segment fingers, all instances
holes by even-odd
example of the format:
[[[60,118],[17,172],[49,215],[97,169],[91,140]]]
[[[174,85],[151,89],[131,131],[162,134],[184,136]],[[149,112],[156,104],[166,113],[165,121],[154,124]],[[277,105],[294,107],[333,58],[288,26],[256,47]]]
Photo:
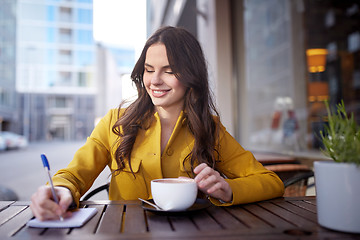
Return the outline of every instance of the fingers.
[[[58,214],[56,213],[61,213],[61,210],[59,206],[52,200],[51,199],[51,191],[50,187],[46,186],[42,186],[32,195],[31,199],[31,202],[30,207],[35,217],[42,221],[42,220],[49,219],[53,219],[58,218]]]
[[[49,219],[59,219],[59,216],[64,214],[72,201],[72,197],[70,192],[68,189],[61,187],[55,187],[55,191],[58,196],[60,205],[53,201],[52,196],[51,190],[49,186],[42,186],[31,196],[31,202],[30,207],[35,217],[42,221]]]
[[[208,167],[208,165],[204,163],[201,163],[201,164],[197,166],[194,170],[195,175],[196,174],[199,174],[204,168]]]
[[[220,183],[223,180],[219,173],[205,164],[201,164],[195,168],[194,171],[197,175],[194,180],[198,183],[198,187],[203,190],[204,190],[208,193],[210,193],[219,188],[219,184],[216,183]],[[221,188],[221,183],[220,186]]]
[[[209,188],[207,189],[207,193],[210,194],[215,193],[213,192],[221,191],[223,188],[223,184],[220,182],[218,182],[214,184]]]
[[[199,165],[194,169],[194,173],[198,175],[194,178],[195,182],[197,182],[198,186],[199,189],[203,192],[215,198],[217,198],[227,202],[231,200],[232,198],[232,191],[230,186],[224,179],[220,174],[219,172],[213,169],[206,164],[204,163],[203,163]]]
[[[55,187],[55,191],[59,198],[59,205],[62,211],[62,213],[65,213],[68,208],[72,202],[73,200],[70,190],[64,187]]]

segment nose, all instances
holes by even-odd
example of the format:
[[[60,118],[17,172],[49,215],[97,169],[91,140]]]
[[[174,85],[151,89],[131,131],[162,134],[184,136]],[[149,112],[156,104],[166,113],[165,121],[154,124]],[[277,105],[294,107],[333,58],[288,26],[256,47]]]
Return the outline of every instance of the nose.
[[[154,85],[158,85],[162,84],[161,75],[159,73],[155,72],[154,72],[151,77],[151,84]]]

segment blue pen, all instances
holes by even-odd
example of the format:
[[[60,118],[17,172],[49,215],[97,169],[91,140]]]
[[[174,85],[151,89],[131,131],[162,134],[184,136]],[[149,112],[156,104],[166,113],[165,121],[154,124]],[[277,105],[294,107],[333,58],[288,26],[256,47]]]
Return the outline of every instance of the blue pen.
[[[59,204],[59,202],[56,194],[55,191],[51,176],[50,172],[50,168],[49,163],[46,156],[44,155],[46,154],[41,154],[41,157],[42,161],[45,171],[47,174],[49,180],[50,186],[51,184],[51,189],[54,201],[58,204]],[[60,215],[59,217],[61,221],[63,221],[63,217]]]

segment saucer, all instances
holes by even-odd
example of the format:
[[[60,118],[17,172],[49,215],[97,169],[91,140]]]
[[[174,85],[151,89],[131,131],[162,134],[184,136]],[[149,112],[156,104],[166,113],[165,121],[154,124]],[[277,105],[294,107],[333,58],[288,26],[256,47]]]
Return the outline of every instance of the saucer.
[[[174,214],[190,213],[202,210],[210,206],[212,204],[206,199],[202,199],[198,198],[192,206],[186,209],[181,211],[165,210],[159,210],[152,206],[144,202],[142,203],[142,207],[143,209],[148,211],[157,213]],[[153,199],[150,199],[149,202],[154,203]]]

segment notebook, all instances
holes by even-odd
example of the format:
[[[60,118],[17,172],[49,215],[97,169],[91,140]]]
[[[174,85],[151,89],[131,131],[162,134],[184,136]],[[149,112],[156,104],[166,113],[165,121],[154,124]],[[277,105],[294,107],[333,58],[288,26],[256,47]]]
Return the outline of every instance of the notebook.
[[[73,212],[72,216],[68,218],[65,218],[62,222],[59,218],[59,220],[54,220],[40,221],[35,218],[28,221],[27,226],[31,227],[42,228],[72,228],[81,227],[96,214],[97,210],[96,208],[81,208],[74,211]]]

